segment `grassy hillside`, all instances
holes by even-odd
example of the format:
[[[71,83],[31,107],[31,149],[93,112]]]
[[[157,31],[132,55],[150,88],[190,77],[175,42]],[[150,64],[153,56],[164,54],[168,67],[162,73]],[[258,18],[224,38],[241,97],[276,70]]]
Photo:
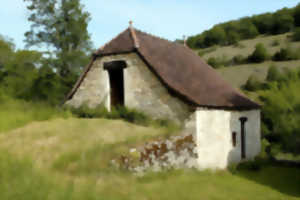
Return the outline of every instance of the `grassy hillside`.
[[[33,122],[24,127],[13,130],[0,135],[0,199],[28,199],[32,200],[39,199],[102,199],[231,199],[300,199],[300,169],[279,167],[268,165],[258,171],[251,171],[242,169],[233,174],[227,171],[220,171],[215,173],[207,171],[203,172],[191,170],[177,170],[160,173],[150,173],[143,177],[138,177],[125,171],[117,169],[110,164],[112,160],[124,153],[128,153],[129,149],[157,137],[164,137],[169,134],[167,129],[138,126],[118,120],[94,119],[80,119],[70,118],[68,119],[55,119],[43,122]]]
[[[300,68],[300,60],[296,60],[292,61],[285,61],[281,62],[267,61],[262,63],[256,64],[247,64],[229,67],[225,67],[216,70],[222,75],[222,77],[234,86],[234,87],[239,88],[245,84],[251,75],[255,75],[258,79],[262,81],[266,78],[269,67],[273,65],[277,67],[282,71],[286,69],[293,69]]]
[[[240,55],[247,57],[254,51],[256,44],[261,43],[265,46],[269,54],[273,55],[282,48],[290,48],[296,50],[300,49],[300,42],[292,42],[290,38],[291,33],[284,34],[271,36],[262,35],[254,39],[240,41],[237,45],[225,46],[215,46],[203,49],[196,50],[197,53],[202,52],[203,55],[201,57],[206,60],[212,57],[231,59],[235,56]],[[272,61],[268,61],[261,63],[257,64],[253,63],[220,68],[218,71],[223,77],[224,79],[228,81],[234,86],[238,88],[245,84],[247,80],[251,75],[255,75],[261,80],[265,80],[267,74],[268,68],[272,65],[277,66],[280,70],[289,69],[300,68],[300,60],[291,60],[293,61],[276,62]]]
[[[208,59],[210,57],[220,57],[224,56],[228,58],[232,58],[236,55],[240,55],[247,56],[251,54],[254,51],[256,44],[261,43],[267,48],[269,54],[273,55],[276,52],[282,48],[290,47],[294,49],[296,49],[300,48],[300,42],[291,42],[291,33],[288,33],[284,34],[276,35],[274,36],[262,35],[256,38],[248,40],[239,41],[238,44],[234,45],[226,46],[216,46],[205,49],[207,52],[209,48],[211,52],[207,53],[202,56],[204,59]],[[204,50],[199,50],[202,51],[206,51]]]

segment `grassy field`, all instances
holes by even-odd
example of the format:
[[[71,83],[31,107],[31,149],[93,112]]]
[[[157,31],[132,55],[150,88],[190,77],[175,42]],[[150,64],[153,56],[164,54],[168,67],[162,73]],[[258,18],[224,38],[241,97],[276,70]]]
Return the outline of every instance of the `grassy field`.
[[[118,169],[111,165],[111,160],[117,158],[122,154],[127,154],[130,148],[136,147],[153,138],[164,138],[170,134],[168,129],[164,128],[145,127],[136,125],[119,120],[95,119],[77,119],[73,118],[63,119],[59,118],[41,122],[33,122],[23,127],[12,130],[0,135],[0,199],[26,200],[45,199],[62,200],[75,199],[169,199],[175,200],[180,199],[250,199],[277,199],[300,199],[300,169],[280,167],[266,164],[260,171],[252,171],[244,169],[239,170],[234,173],[227,171],[212,172],[208,171],[201,172],[193,170],[176,170],[158,173],[149,173],[142,177],[138,177],[126,171]]]

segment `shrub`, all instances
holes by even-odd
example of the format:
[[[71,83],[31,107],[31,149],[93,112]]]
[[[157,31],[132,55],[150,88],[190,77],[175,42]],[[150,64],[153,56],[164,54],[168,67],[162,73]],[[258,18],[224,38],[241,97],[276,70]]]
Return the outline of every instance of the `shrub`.
[[[278,79],[276,75],[272,80],[280,79],[280,83],[275,81],[270,83],[270,89],[260,93],[260,98],[264,104],[262,111],[262,119],[265,127],[268,133],[265,137],[271,144],[271,149],[270,153],[274,156],[279,152],[288,152],[296,154],[300,154],[300,119],[299,115],[300,111],[300,98],[299,91],[300,83],[299,79],[279,78]]]
[[[279,46],[280,45],[280,41],[276,39],[277,40],[273,40],[271,44],[271,46],[275,47],[273,46]]]
[[[300,41],[300,27],[296,28],[293,32],[292,39],[294,41]]]
[[[281,48],[280,51],[276,52],[272,58],[272,60],[277,61],[284,61],[297,59],[297,55],[295,54],[291,48]]]
[[[169,129],[170,131],[174,131],[178,129],[178,125],[170,120],[166,119],[153,119],[149,116],[145,114],[134,109],[130,109],[126,107],[122,106],[113,107],[110,113],[102,104],[101,104],[93,108],[89,107],[87,103],[83,103],[80,107],[77,108],[69,106],[65,106],[65,110],[70,110],[73,115],[80,118],[97,118],[118,119],[122,119],[128,122],[133,123],[140,125],[147,126],[152,126],[165,127]]]
[[[268,59],[269,56],[266,49],[262,43],[258,43],[260,44],[257,44],[254,51],[248,58],[249,62],[259,63],[264,61]]]
[[[229,66],[231,64],[232,60],[227,59],[226,56],[222,56],[224,57],[210,57],[207,62],[209,65],[216,69],[219,68],[226,66]]]
[[[234,56],[232,59],[232,64],[235,65],[242,64],[246,63],[247,59],[242,55],[239,54],[239,55]]]
[[[219,63],[215,57],[210,57],[207,62],[208,62],[209,65],[216,69],[221,67],[220,63]]]
[[[277,67],[273,65],[270,67],[269,67],[266,79],[268,81],[279,81],[282,77],[282,76]]]
[[[255,75],[251,75],[248,79],[244,87],[244,89],[248,90],[249,91],[255,91],[261,89],[262,84]]]

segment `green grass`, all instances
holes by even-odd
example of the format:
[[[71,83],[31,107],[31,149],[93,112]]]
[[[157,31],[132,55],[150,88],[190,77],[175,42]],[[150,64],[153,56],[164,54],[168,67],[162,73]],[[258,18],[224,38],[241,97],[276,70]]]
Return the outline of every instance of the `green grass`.
[[[48,120],[59,117],[64,118],[70,117],[72,113],[55,108],[44,103],[34,103],[28,102],[21,100],[17,100],[7,97],[0,97],[0,133],[6,131],[21,127],[31,122],[36,121],[41,121]]]
[[[15,129],[0,135],[0,199],[24,200],[46,199],[64,200],[73,199],[170,199],[174,200],[179,199],[243,199],[247,200],[258,199],[300,199],[300,169],[272,166],[272,164],[263,166],[260,171],[253,171],[245,169],[240,169],[232,173],[228,171],[216,171],[176,170],[158,173],[148,173],[143,177],[138,177],[126,171],[117,169],[109,163],[123,154],[127,154],[130,148],[138,147],[149,140],[166,137],[170,134],[167,128],[149,127],[139,126],[119,120],[95,119],[79,119],[71,118],[67,119],[56,119],[49,121],[31,123],[22,128]]]

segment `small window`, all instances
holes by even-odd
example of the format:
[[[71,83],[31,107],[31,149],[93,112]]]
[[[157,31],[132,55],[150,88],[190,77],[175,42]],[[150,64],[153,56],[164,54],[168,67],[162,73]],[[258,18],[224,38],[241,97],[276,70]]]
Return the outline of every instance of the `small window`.
[[[237,133],[236,132],[232,132],[232,144],[235,148],[236,147],[237,141]]]

